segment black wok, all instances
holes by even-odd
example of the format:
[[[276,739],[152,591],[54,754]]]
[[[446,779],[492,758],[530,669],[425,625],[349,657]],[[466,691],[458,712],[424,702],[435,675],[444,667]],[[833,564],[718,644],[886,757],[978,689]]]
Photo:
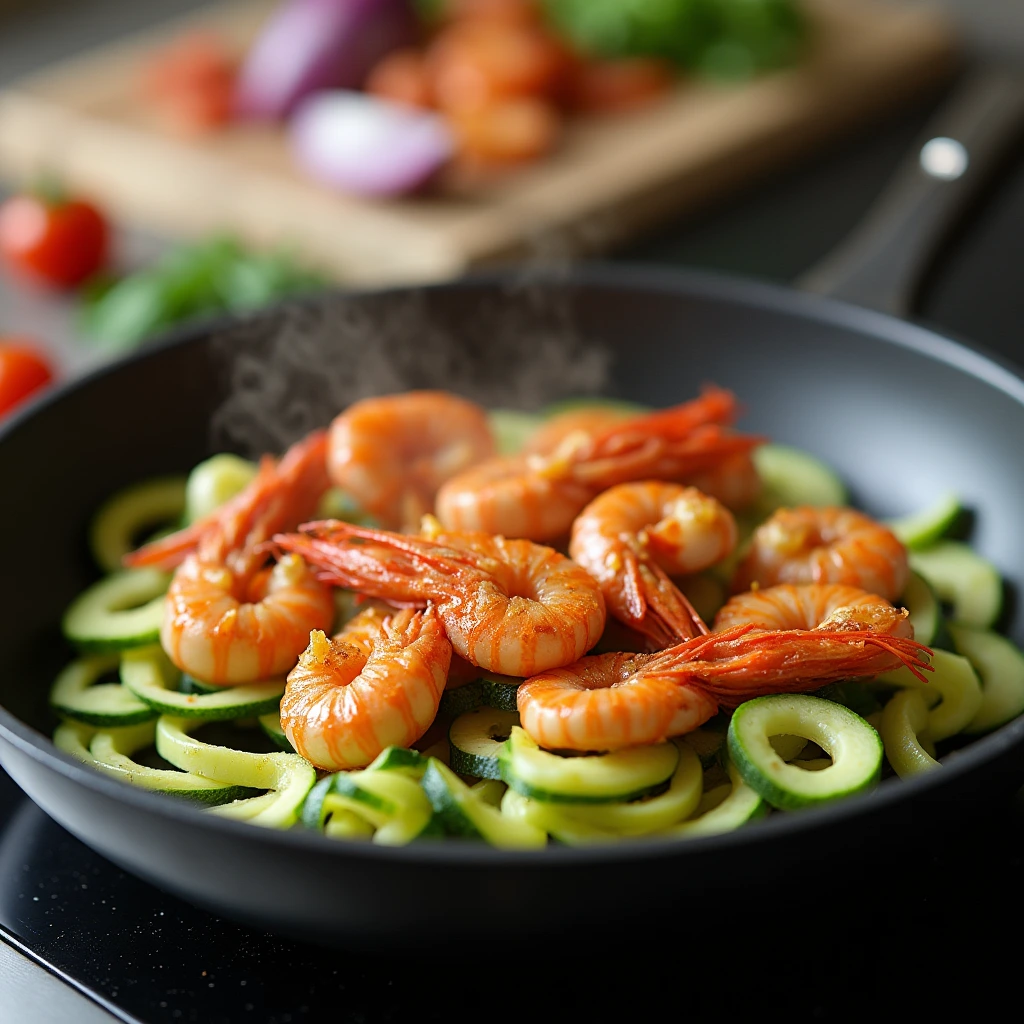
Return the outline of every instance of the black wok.
[[[530,406],[591,389],[659,406],[687,398],[709,381],[735,390],[745,406],[742,426],[823,456],[849,481],[856,503],[880,516],[906,513],[955,488],[977,515],[971,543],[1001,569],[1014,592],[1024,580],[1024,543],[1019,526],[1024,480],[1017,467],[1024,428],[1024,382],[1011,368],[950,340],[886,315],[783,289],[696,274],[595,267],[566,275],[498,275],[431,288],[325,297],[235,323],[190,328],[138,355],[62,390],[10,425],[0,436],[0,535],[6,538],[0,605],[0,763],[27,794],[67,829],[119,865],[204,907],[293,934],[365,946],[469,934],[484,919],[505,939],[566,927],[577,929],[735,898],[751,887],[836,869],[839,862],[903,861],[1024,779],[1024,717],[966,747],[942,769],[818,811],[775,817],[727,835],[683,842],[633,842],[607,848],[512,853],[456,841],[394,849],[342,843],[301,831],[275,832],[213,817],[182,803],[121,784],[77,763],[54,748],[46,695],[53,676],[69,656],[57,628],[63,608],[93,578],[84,540],[86,524],[97,503],[120,486],[153,474],[185,470],[216,449],[279,449],[362,393],[420,386],[451,387],[487,403]],[[1024,645],[1024,609],[1010,601],[1004,626]]]

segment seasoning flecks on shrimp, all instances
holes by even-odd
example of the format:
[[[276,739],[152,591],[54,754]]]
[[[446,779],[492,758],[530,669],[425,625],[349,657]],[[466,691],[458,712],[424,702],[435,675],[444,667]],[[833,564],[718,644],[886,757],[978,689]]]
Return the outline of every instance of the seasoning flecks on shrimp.
[[[733,591],[744,591],[752,585],[769,586],[779,583],[839,583],[863,588],[890,601],[902,595],[909,573],[906,548],[888,528],[865,514],[849,508],[800,506],[778,510],[755,530],[748,553],[738,566],[733,583]]]
[[[599,581],[610,612],[625,624],[649,637],[658,648],[705,633],[707,628],[669,576],[692,574],[715,564],[730,553],[736,545],[738,534],[734,517],[723,504],[691,487],[657,481],[644,481],[614,486],[590,502],[573,523],[569,554]]]
[[[695,729],[714,715],[720,707],[735,707],[749,699],[766,694],[807,691],[844,678],[872,676],[905,665],[922,680],[930,650],[906,636],[906,615],[876,596],[849,588],[827,588],[835,591],[828,602],[821,595],[808,595],[797,602],[799,607],[831,606],[828,614],[812,628],[763,628],[756,620],[745,621],[654,654],[591,656],[573,665],[528,679],[519,689],[517,700],[522,726],[538,744],[549,749],[604,750],[654,743]],[[849,603],[834,605],[840,590],[846,591]]]
[[[409,746],[424,735],[435,719],[453,651],[433,606],[420,613],[405,609],[381,620],[376,610],[362,621],[354,621],[332,640],[316,629],[310,634],[308,646],[289,675],[280,708],[281,725],[295,750],[314,765],[332,771],[365,767],[388,745]]]
[[[421,516],[432,511],[437,490],[448,479],[494,454],[494,442],[485,411],[470,401],[443,391],[415,391],[357,401],[334,419],[330,429],[328,465],[334,483],[349,493],[386,528],[415,532]]]
[[[568,435],[557,449],[546,454],[511,456],[488,460],[446,482],[438,492],[436,514],[446,529],[475,530],[540,541],[563,537],[582,508],[599,493],[616,484],[646,479],[683,482],[755,447],[763,439],[731,432],[726,425],[736,417],[736,401],[729,392],[709,388],[701,397],[677,407],[621,422],[595,435],[582,432]]]
[[[521,677],[575,661],[595,644],[605,627],[605,604],[598,584],[587,571],[553,549],[524,540],[512,540],[481,533],[444,533],[431,540],[332,521],[303,525],[302,532],[274,537],[280,548],[297,553],[319,569],[320,578],[399,605],[422,606],[433,600],[455,651],[472,664],[500,674]]]
[[[277,530],[290,528],[306,517],[318,498],[317,485],[325,480],[323,435],[315,435],[293,447],[278,463],[266,458],[252,484],[184,539],[167,538],[168,544],[162,543],[160,559],[186,553],[171,582],[161,632],[161,645],[177,667],[200,680],[215,685],[234,685],[269,678],[287,672],[308,642],[310,629],[328,629],[335,613],[331,592],[298,556],[288,555],[269,568],[264,544]]]

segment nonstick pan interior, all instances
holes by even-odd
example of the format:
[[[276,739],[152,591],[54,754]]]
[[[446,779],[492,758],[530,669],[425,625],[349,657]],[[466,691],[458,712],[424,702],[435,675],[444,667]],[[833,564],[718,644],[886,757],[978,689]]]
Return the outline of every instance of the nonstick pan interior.
[[[314,835],[273,833],[205,816],[172,800],[131,789],[72,763],[48,744],[54,724],[45,699],[52,678],[70,655],[57,628],[64,606],[94,577],[84,541],[88,518],[101,500],[119,487],[157,473],[185,471],[213,450],[276,451],[362,395],[415,387],[446,387],[492,405],[533,408],[569,395],[599,392],[660,406],[684,400],[710,382],[735,390],[745,407],[741,427],[807,449],[828,460],[850,482],[856,503],[882,517],[914,511],[952,489],[976,512],[972,542],[1017,588],[1024,575],[1024,549],[1018,524],[1024,501],[1024,476],[1017,470],[1024,425],[1024,385],[1012,372],[968,349],[896,320],[778,289],[698,275],[594,268],[567,279],[495,277],[410,292],[326,297],[234,324],[195,328],[53,396],[0,436],[0,528],[7,539],[0,609],[0,761],[29,794],[67,828],[121,865],[203,905],[264,925],[345,941],[395,941],[411,927],[457,931],[486,907],[499,914],[509,934],[547,928],[555,905],[576,925],[601,915],[644,915],[688,898],[678,872],[697,872],[705,895],[775,878],[827,849],[869,852],[966,815],[981,795],[1024,777],[1024,725],[1019,722],[972,746],[942,771],[910,783],[884,783],[876,793],[818,812],[775,819],[728,836],[682,844],[648,843],[585,851],[552,848],[533,858],[457,843],[399,850],[346,846]],[[1010,600],[1006,626],[1024,644],[1022,610]],[[606,886],[611,866],[631,868],[629,885]]]

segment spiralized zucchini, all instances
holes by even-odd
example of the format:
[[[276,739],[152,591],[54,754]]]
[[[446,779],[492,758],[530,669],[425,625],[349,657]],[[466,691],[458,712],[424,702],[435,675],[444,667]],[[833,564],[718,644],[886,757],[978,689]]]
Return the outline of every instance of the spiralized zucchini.
[[[697,838],[731,831],[770,814],[785,813],[828,799],[844,799],[877,783],[880,766],[903,778],[940,768],[945,751],[1024,712],[1024,653],[992,628],[1002,610],[1003,584],[994,566],[949,532],[965,520],[959,499],[945,494],[922,512],[890,521],[911,549],[912,578],[905,595],[920,637],[935,648],[924,683],[905,668],[865,681],[836,682],[814,696],[758,698],[671,742],[605,753],[572,755],[539,747],[517,724],[518,679],[482,673],[466,685],[443,692],[438,721],[420,750],[389,746],[367,768],[324,775],[293,751],[277,711],[284,679],[214,689],[183,678],[156,644],[168,575],[152,570],[121,571],[121,558],[150,532],[204,519],[242,490],[258,472],[255,464],[225,453],[200,462],[187,477],[151,479],[114,495],[95,516],[89,540],[97,562],[108,575],[78,597],[63,620],[65,635],[81,652],[56,679],[50,697],[51,710],[62,719],[53,736],[57,748],[113,778],[198,802],[207,813],[274,828],[305,827],[337,840],[393,845],[449,839],[482,842],[527,854],[553,842],[571,846]],[[779,504],[832,505],[847,501],[846,485],[829,466],[805,451],[765,444],[754,455],[765,486],[754,510],[739,522],[743,536]],[[707,618],[724,601],[739,551],[679,585]],[[497,411],[491,419],[504,451],[518,451],[545,415]],[[373,522],[347,494],[333,488],[324,495],[318,515]],[[210,742],[194,735],[207,721],[228,721],[229,742],[276,748],[263,753]],[[352,615],[358,597],[339,589],[337,626]],[[148,767],[153,747],[173,768]]]

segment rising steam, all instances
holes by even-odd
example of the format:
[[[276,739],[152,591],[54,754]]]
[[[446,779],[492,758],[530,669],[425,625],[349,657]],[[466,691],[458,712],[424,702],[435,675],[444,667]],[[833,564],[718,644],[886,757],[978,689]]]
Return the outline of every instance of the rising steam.
[[[336,414],[356,399],[417,388],[437,388],[455,391],[486,406],[532,410],[564,396],[601,393],[607,383],[610,351],[582,337],[575,323],[571,291],[564,286],[566,266],[538,270],[535,260],[502,286],[446,292],[427,289],[354,295],[330,294],[253,318],[218,335],[213,342],[214,358],[227,376],[227,398],[213,415],[213,445],[248,453],[279,452],[314,428],[327,425]]]

